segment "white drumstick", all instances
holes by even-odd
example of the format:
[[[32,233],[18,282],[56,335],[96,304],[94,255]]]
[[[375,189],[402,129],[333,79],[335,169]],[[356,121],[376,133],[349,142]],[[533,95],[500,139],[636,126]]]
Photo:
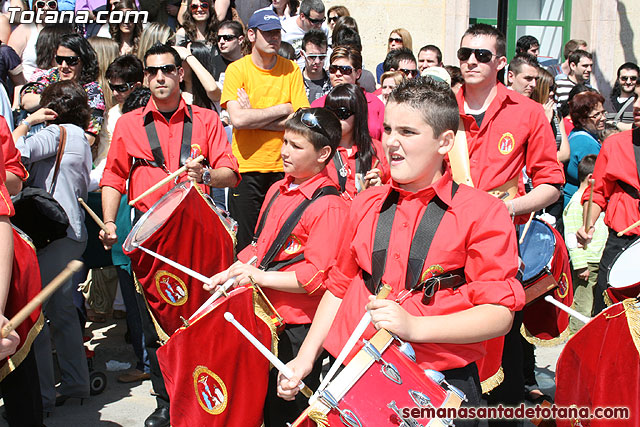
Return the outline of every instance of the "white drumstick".
[[[576,318],[586,324],[592,319],[583,315],[575,310],[560,302],[555,299],[550,295],[546,295],[544,299],[548,302],[552,304]]]
[[[170,259],[152,251],[143,247],[138,244],[134,243],[133,246],[139,248],[144,252],[160,260],[173,267],[194,278],[206,284],[211,284],[211,280],[210,278],[199,273]]]
[[[206,308],[229,290],[232,286],[237,276],[235,276],[228,279],[196,310],[190,317],[189,320],[193,319],[202,313]],[[246,263],[250,265],[257,261],[257,256],[254,256]]]
[[[276,369],[290,379],[294,377],[294,372],[280,360],[245,328],[234,318],[233,314],[229,312],[225,312],[224,317],[227,321],[233,324],[242,334],[245,338],[253,344],[255,348],[263,354]],[[312,392],[301,380],[299,384],[302,393],[307,397],[311,396]]]

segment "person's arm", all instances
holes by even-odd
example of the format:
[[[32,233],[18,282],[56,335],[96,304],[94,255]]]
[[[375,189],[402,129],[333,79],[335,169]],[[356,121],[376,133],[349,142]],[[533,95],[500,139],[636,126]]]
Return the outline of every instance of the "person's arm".
[[[224,21],[227,15],[229,7],[230,7],[230,0],[216,0],[214,4],[214,9],[219,22],[220,22]]]
[[[184,24],[184,14],[187,10],[187,6],[188,2],[186,0],[182,0],[176,17],[179,24],[182,25]],[[181,29],[177,30],[180,31]]]
[[[10,171],[6,171],[6,187],[10,195],[15,195],[19,193],[22,189],[23,181],[16,175]]]
[[[21,103],[20,107],[28,111],[34,111],[40,107],[40,103],[41,95],[36,93],[24,93],[21,98]]]
[[[174,46],[174,48],[179,54],[182,60],[187,62],[202,85],[206,92],[209,99],[213,102],[219,102],[221,97],[222,92],[213,76],[186,47],[178,46]]]
[[[15,143],[21,137],[26,136],[30,128],[35,125],[48,121],[53,120],[57,117],[57,113],[53,110],[48,108],[41,108],[29,115],[23,122],[27,122],[29,125],[22,123],[18,124],[15,128],[12,134]]]
[[[0,247],[0,328],[4,327],[8,320],[4,315],[4,312],[9,290],[12,272],[14,252],[13,241],[13,231],[8,216],[2,215],[0,218],[0,241],[4,243]],[[0,339],[0,358],[4,359],[14,353],[19,345],[20,339],[17,333],[14,330],[8,337]]]
[[[280,104],[262,109],[248,108],[242,108],[237,100],[229,100],[227,103],[227,109],[233,126],[237,129],[264,129],[268,126],[278,127],[288,116],[294,112],[291,103]],[[283,128],[276,130],[282,130]]]
[[[103,186],[102,189],[102,210],[104,222],[110,233],[105,233],[105,231],[101,229],[99,233],[99,237],[104,246],[105,250],[109,250],[113,245],[117,243],[117,228],[115,222],[119,206],[120,205],[121,193],[113,187]]]
[[[561,190],[552,185],[548,184],[540,184],[530,192],[520,197],[504,202],[512,215],[522,215],[537,211],[546,207],[558,200],[561,195]]]
[[[24,24],[20,24],[11,34],[7,43],[11,47],[12,47],[19,56],[22,57],[23,51],[27,44],[30,33],[29,27]]]
[[[11,26],[9,22],[9,20],[4,14],[0,15],[0,40],[1,42],[6,44],[8,42],[11,32]]]
[[[564,163],[568,162],[570,157],[570,146],[566,132],[564,122],[564,120],[560,119],[558,121],[559,125],[559,129],[561,134],[561,142],[560,147],[557,153],[557,158],[559,162]]]

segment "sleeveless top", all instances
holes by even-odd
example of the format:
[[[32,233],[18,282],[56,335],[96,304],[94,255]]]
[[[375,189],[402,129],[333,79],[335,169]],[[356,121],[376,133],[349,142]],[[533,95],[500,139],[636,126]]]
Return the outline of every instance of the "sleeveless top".
[[[26,45],[23,51],[22,56],[23,74],[27,82],[31,81],[31,78],[37,66],[36,48],[36,44],[40,31],[35,24],[29,24],[30,28],[30,35]]]

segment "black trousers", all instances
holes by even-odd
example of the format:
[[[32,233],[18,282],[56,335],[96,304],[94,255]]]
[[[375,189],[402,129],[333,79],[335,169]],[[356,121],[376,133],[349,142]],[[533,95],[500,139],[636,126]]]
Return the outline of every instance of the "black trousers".
[[[6,376],[0,384],[0,388],[4,402],[4,406],[6,410],[8,424],[12,427],[41,427],[43,424],[43,411],[38,372],[33,349],[31,349],[21,364],[12,372]]]
[[[608,278],[609,272],[617,255],[628,245],[640,237],[636,236],[628,236],[624,235],[620,237],[617,236],[617,232],[609,228],[609,234],[600,263],[597,282],[594,291],[594,302],[593,315],[596,315],[606,308],[603,296],[604,291],[609,287],[608,282]]]
[[[280,172],[263,173],[257,172],[247,172],[241,174],[242,179],[238,186],[230,189],[228,204],[228,208],[231,215],[238,224],[237,241],[236,252],[239,252],[245,247],[251,243],[254,233],[260,210],[267,192],[271,185],[285,176]]]
[[[297,418],[308,406],[308,399],[299,392],[294,401],[287,401],[277,396],[277,380],[278,370],[274,368],[270,371],[268,389],[264,409],[264,422],[266,427],[285,427],[287,422],[293,423]],[[279,359],[286,363],[293,359],[297,354],[310,328],[310,324],[302,325],[288,325],[283,333],[279,334],[278,355]],[[320,375],[322,366],[322,362],[328,353],[324,352],[316,362],[310,374],[304,379],[304,383],[312,390],[316,390],[320,384]]]
[[[476,407],[485,406],[481,393],[481,386],[477,366],[474,362],[464,367],[448,370],[442,372],[445,376],[447,382],[461,390],[467,396],[467,401],[462,403],[461,407]],[[475,427],[487,425],[485,420],[459,419],[455,419],[454,423],[456,427]]]

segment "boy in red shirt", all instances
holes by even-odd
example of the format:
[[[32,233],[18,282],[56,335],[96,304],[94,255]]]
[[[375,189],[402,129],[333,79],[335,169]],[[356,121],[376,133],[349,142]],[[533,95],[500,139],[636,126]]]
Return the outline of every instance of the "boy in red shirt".
[[[285,177],[271,186],[266,195],[257,224],[253,243],[237,254],[239,261],[226,270],[214,276],[211,287],[204,286],[211,291],[231,277],[236,277],[235,285],[244,285],[253,281],[262,287],[266,295],[284,320],[287,326],[279,338],[278,355],[284,362],[294,358],[307,333],[325,289],[324,283],[338,249],[340,231],[348,210],[346,203],[339,195],[337,186],[329,177],[325,166],[332,159],[341,138],[341,126],[336,116],[328,110],[321,108],[301,110],[286,122],[283,144],[281,150]],[[270,378],[269,390],[265,406],[265,426],[283,426],[288,421],[293,421],[308,405],[302,396],[298,402],[286,402],[276,396],[277,372],[274,368]],[[299,206],[305,202],[309,204],[292,230],[278,239],[285,223]],[[318,386],[321,364],[320,360],[315,364],[308,381],[311,386]],[[254,255],[258,258],[257,267],[245,263]]]
[[[474,188],[454,184],[443,159],[452,146],[459,119],[456,99],[448,86],[426,77],[404,81],[390,96],[386,109],[382,143],[390,165],[391,183],[362,192],[352,203],[335,269],[330,271],[325,294],[320,304],[311,329],[296,358],[289,365],[297,376],[291,380],[280,377],[278,391],[287,400],[296,394],[298,381],[306,376],[323,346],[333,355],[337,355],[366,309],[371,312],[372,322],[361,338],[369,339],[381,327],[413,344],[420,368],[441,370],[448,381],[466,394],[470,405],[479,405],[481,392],[476,363],[484,354],[483,341],[505,334],[510,328],[514,312],[524,306],[524,291],[515,277],[518,266],[516,237],[508,213],[500,200]],[[428,278],[445,272],[457,273],[462,279],[452,288],[440,287],[429,301],[422,302],[424,290],[420,286]],[[414,238],[416,234],[425,235],[421,217],[430,217],[440,208],[441,217],[429,246],[428,239]],[[428,246],[426,258],[415,274],[406,271],[408,264],[415,265],[415,248]],[[371,262],[378,250],[379,234],[388,236],[384,245],[386,263],[379,267],[380,261]],[[373,295],[381,283],[389,284],[393,289],[387,300],[375,300]],[[391,224],[385,235],[383,223]],[[389,213],[394,207],[396,212],[389,219]]]

